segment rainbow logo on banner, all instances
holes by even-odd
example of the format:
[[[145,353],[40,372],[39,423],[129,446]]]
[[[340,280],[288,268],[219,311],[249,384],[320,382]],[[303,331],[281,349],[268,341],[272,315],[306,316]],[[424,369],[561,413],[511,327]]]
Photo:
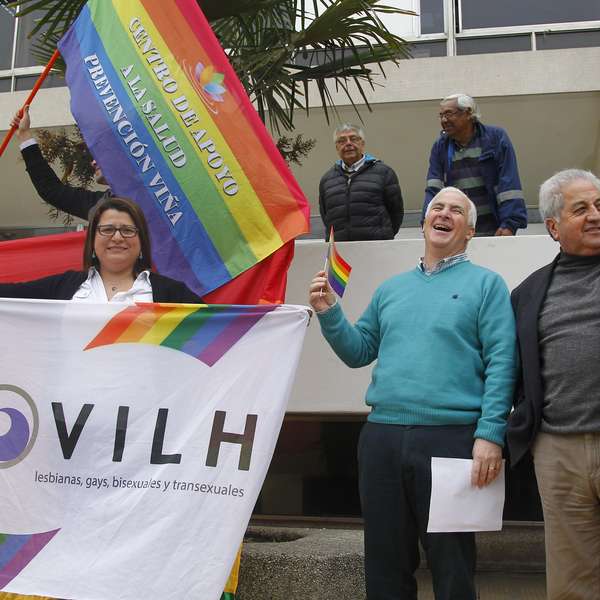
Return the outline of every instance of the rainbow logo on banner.
[[[2,589],[7,585],[20,573],[51,540],[60,529],[56,529],[47,532],[28,534],[4,534],[0,533],[0,589]]]
[[[209,108],[213,113],[217,114],[218,110],[214,104],[216,102],[224,102],[223,94],[227,91],[223,85],[224,75],[220,73],[216,73],[214,69],[211,65],[205,66],[199,62],[196,66],[194,72],[194,76],[190,78],[194,87]]]
[[[151,303],[137,303],[120,312],[108,322],[96,337],[86,346],[84,350],[120,343],[138,343],[162,346],[183,352],[201,361],[211,367],[223,356],[266,314],[276,309],[277,305],[237,306],[215,305],[191,305]]]
[[[340,298],[342,297],[349,279],[352,268],[341,256],[337,251],[335,244],[333,227],[332,226],[330,232],[327,264],[328,262],[327,278],[330,285]]]
[[[154,245],[154,261],[160,272],[184,281],[200,295],[217,288],[272,254],[285,243],[308,231],[309,207],[306,199],[252,105],[195,0],[90,0],[58,45],[67,65],[67,81],[71,94],[71,110],[90,149],[115,194],[132,198],[142,207],[150,226]]]

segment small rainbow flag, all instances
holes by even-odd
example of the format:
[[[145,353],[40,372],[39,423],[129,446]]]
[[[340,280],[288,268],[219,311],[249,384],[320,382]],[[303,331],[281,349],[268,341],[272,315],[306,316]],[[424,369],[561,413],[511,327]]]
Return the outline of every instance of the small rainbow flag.
[[[327,277],[330,285],[340,298],[343,296],[352,268],[341,256],[337,251],[335,244],[333,227],[332,226],[330,232],[327,264],[328,262]]]
[[[67,66],[66,77],[71,96],[71,110],[85,140],[115,194],[134,199],[144,210],[154,242],[153,258],[159,272],[186,282],[200,296],[230,281],[309,228],[309,204],[258,115],[195,0],[89,0],[58,46]]]
[[[230,349],[267,313],[276,309],[276,305],[243,306],[151,303],[138,303],[124,309],[110,320],[84,350],[120,343],[137,343],[161,346],[183,352],[201,361],[209,366],[213,366]]]

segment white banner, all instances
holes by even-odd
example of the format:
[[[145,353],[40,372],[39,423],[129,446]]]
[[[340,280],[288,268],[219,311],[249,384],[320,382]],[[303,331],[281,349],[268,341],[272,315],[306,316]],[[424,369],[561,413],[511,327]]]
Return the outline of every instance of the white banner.
[[[176,598],[200,600],[219,599],[265,476],[279,432],[308,321],[308,310],[299,306],[238,307],[144,304],[127,307],[120,305],[94,305],[52,301],[0,300],[0,590],[82,600],[127,600]]]

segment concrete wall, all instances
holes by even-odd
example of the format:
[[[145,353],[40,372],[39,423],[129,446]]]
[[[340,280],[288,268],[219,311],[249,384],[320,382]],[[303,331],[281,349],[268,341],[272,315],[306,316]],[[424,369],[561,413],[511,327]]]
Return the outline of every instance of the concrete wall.
[[[600,58],[600,47],[553,50],[481,54],[447,57],[423,58],[401,61],[398,67],[385,65],[386,79],[378,79],[383,86],[365,90],[369,103],[407,102],[436,99],[457,91],[463,91],[479,98],[488,97],[594,91],[599,90],[600,76],[598,65]],[[343,93],[334,93],[333,97],[337,105],[350,104]],[[311,106],[321,106],[317,93],[313,88],[309,97]]]
[[[600,48],[574,49],[429,58],[402,61],[398,67],[385,65],[386,79],[379,78],[380,86],[365,92],[374,112],[361,111],[366,130],[368,151],[386,161],[398,172],[407,210],[418,210],[421,206],[431,144],[439,133],[439,98],[461,90],[477,98],[482,110],[484,123],[496,124],[507,129],[515,147],[527,203],[531,206],[537,205],[537,189],[542,181],[557,170],[571,166],[600,170]],[[311,110],[309,118],[297,114],[297,132],[317,139],[317,146],[302,166],[292,168],[316,212],[317,182],[336,157],[330,131],[338,120],[334,115],[332,125],[327,124],[317,96],[312,90],[310,97]],[[343,93],[333,94],[341,121],[357,122],[357,116]]]
[[[500,125],[507,129],[516,148],[527,202],[531,207],[537,204],[537,189],[542,180],[557,170],[571,165],[600,170],[600,48],[575,49],[415,59],[403,61],[399,67],[386,66],[387,80],[380,77],[374,90],[366,90],[374,112],[361,108],[367,134],[367,149],[390,164],[399,174],[407,210],[420,209],[430,147],[439,131],[437,115],[439,98],[455,91],[466,91],[480,100],[484,122]],[[19,160],[18,151],[14,142],[0,161],[0,171],[4,202],[0,203],[0,226],[45,226],[49,224],[44,206],[39,202]],[[312,90],[309,97],[312,109],[308,118],[303,114],[296,113],[297,132],[316,139],[318,144],[302,166],[293,170],[317,214],[317,188],[320,177],[336,158],[331,136],[333,125],[328,125]],[[31,109],[34,125],[45,128],[72,124],[68,91],[62,87],[40,91]],[[26,91],[12,94],[0,94],[0,128],[6,127],[11,116],[26,97]],[[357,121],[356,115],[343,94],[333,94],[342,120]]]
[[[561,168],[576,166],[582,168],[599,170],[600,118],[600,92],[569,93],[483,98],[479,100],[484,123],[499,125],[507,129],[516,151],[527,205],[537,206],[537,194],[540,183]],[[366,147],[369,152],[381,158],[395,170],[399,177],[406,209],[419,210],[422,204],[430,150],[433,142],[439,134],[439,100],[376,104],[373,113],[362,113],[367,140]],[[313,109],[308,119],[304,115],[297,117],[297,132],[317,139],[317,145],[301,167],[293,167],[294,174],[310,200],[313,213],[318,214],[318,183],[321,176],[337,157],[331,135],[332,126],[327,126],[321,109]],[[341,121],[357,122],[353,108],[345,106],[339,110]]]
[[[346,413],[365,413],[364,395],[370,380],[371,366],[351,370],[337,358],[322,337],[317,320],[313,315],[307,334],[289,406],[287,412]],[[424,244],[421,239],[388,241],[336,243],[341,254],[352,266],[353,270],[342,303],[346,313],[352,321],[357,319],[369,302],[376,287],[390,276],[414,268],[423,252]],[[559,249],[548,235],[494,238],[474,238],[469,245],[469,256],[473,262],[489,268],[501,274],[511,289],[536,269],[551,261]],[[297,242],[295,256],[289,275],[286,301],[291,304],[306,304],[308,285],[315,272],[322,268],[327,245],[316,239]]]

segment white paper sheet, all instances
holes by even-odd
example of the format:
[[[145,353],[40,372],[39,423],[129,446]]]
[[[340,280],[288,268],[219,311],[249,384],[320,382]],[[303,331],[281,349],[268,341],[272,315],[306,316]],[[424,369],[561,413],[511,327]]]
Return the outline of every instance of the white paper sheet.
[[[505,466],[503,462],[499,475],[489,486],[478,488],[471,485],[471,472],[473,460],[432,457],[431,467],[432,475],[432,484],[428,532],[493,531],[502,530],[502,516],[505,497]]]

